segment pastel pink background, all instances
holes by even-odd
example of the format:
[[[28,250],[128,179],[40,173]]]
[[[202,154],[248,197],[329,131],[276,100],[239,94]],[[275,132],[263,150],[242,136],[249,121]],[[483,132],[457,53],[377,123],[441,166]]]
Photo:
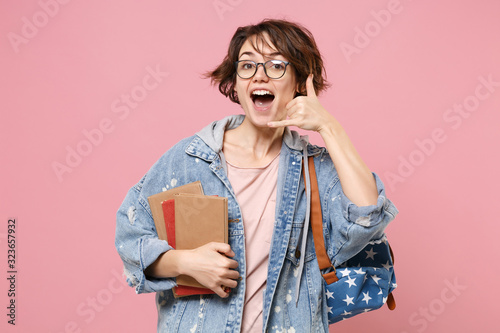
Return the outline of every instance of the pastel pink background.
[[[321,102],[343,125],[366,162],[386,183],[388,194],[401,212],[387,230],[396,256],[398,288],[395,293],[398,308],[393,313],[385,308],[330,327],[332,331],[355,332],[496,332],[499,292],[496,254],[499,231],[498,196],[500,86],[478,88],[482,99],[475,98],[480,76],[500,83],[500,1],[427,1],[423,0],[331,1],[280,1],[215,0],[195,1],[73,1],[54,7],[55,0],[0,1],[1,200],[0,255],[0,331],[26,332],[155,332],[156,326],[154,295],[137,295],[117,278],[123,268],[114,247],[115,214],[127,191],[171,145],[214,120],[241,111],[200,76],[219,63],[236,28],[268,17],[295,20],[310,28],[322,52],[332,88],[321,96]],[[17,326],[7,325],[7,218],[17,217]],[[122,94],[139,93],[149,67],[168,74],[147,93],[128,114],[115,112]],[[67,149],[88,148],[87,154],[58,180],[52,163],[66,164]],[[98,128],[104,120],[109,130],[90,147],[83,132]],[[447,110],[455,104],[470,103],[464,117]],[[374,17],[389,7],[395,11],[381,26]],[[357,53],[343,54],[341,46],[357,47]],[[441,133],[436,144],[429,143],[436,128]],[[366,28],[369,32],[368,40],[356,35]],[[321,144],[321,139],[313,134],[313,142]],[[461,289],[450,289],[449,284],[458,284]],[[23,43],[11,42],[14,35]],[[421,149],[416,141],[428,144]]]

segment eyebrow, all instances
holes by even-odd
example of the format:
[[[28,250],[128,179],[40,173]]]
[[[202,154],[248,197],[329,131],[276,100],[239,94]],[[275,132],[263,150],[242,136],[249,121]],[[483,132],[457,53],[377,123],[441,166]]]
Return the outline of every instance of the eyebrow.
[[[283,55],[279,52],[272,52],[272,53],[264,55],[264,57],[273,57],[278,55],[282,56]],[[256,55],[255,54],[254,52],[248,51],[243,53],[238,57],[240,58],[245,55],[252,56]]]

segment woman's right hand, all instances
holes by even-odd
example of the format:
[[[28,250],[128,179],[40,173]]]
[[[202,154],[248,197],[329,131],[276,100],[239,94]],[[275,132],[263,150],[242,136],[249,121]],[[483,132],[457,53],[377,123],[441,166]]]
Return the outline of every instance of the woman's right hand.
[[[166,277],[176,277],[179,275],[188,275],[196,279],[199,283],[212,290],[221,297],[227,297],[229,293],[225,291],[226,287],[233,288],[237,287],[237,281],[240,277],[239,272],[235,270],[238,266],[237,260],[229,259],[235,255],[228,244],[215,242],[212,242],[192,250],[170,250],[157,257],[159,258],[144,271],[146,275],[159,278]]]
[[[192,276],[201,284],[212,290],[221,297],[227,297],[229,293],[225,291],[225,287],[234,288],[237,286],[237,281],[240,277],[239,272],[235,270],[238,266],[238,262],[229,258],[235,256],[229,245],[224,243],[212,242],[192,250],[185,252],[179,266],[181,274]]]

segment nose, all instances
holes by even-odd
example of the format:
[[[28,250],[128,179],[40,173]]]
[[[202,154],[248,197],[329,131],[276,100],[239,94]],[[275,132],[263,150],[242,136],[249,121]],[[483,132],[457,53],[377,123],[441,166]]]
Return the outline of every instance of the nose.
[[[269,78],[265,72],[264,64],[262,63],[258,63],[256,68],[258,69],[253,77],[254,82],[255,81],[268,81]]]

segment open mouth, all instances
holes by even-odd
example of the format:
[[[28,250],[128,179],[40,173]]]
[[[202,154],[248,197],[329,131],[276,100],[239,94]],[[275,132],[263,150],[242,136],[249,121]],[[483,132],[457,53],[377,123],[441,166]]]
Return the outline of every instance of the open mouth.
[[[265,108],[269,107],[272,103],[275,97],[273,93],[270,91],[262,89],[258,89],[260,90],[255,90],[251,93],[251,97],[253,102],[256,107],[261,108]]]

